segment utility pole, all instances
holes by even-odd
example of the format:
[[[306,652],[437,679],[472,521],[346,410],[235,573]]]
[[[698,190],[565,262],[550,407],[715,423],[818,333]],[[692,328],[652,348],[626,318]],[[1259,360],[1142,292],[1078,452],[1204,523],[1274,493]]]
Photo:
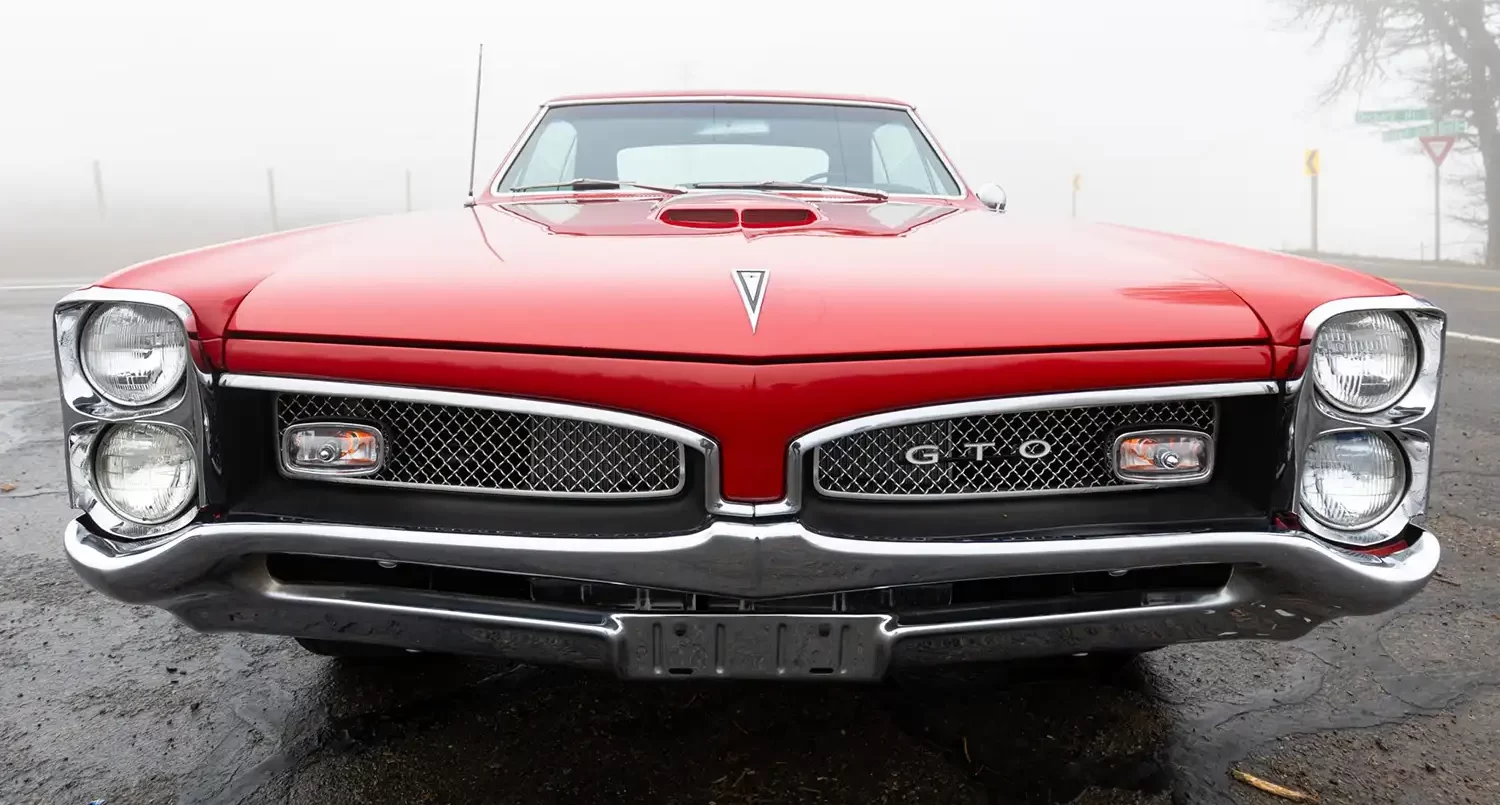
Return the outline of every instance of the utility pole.
[[[407,212],[412,212],[411,176],[411,169],[405,170],[405,207]]]
[[[99,216],[103,220],[106,216],[106,208],[102,175],[102,169],[100,161],[96,159],[93,162],[93,176],[96,195],[96,203]]]
[[[1072,218],[1077,219],[1078,200],[1082,179],[1081,174],[1075,173],[1072,180]]]
[[[273,168],[267,168],[267,176],[269,207],[271,226],[272,231],[279,231],[279,224]]]
[[[1310,149],[1305,152],[1304,165],[1306,174],[1310,179],[1310,202],[1311,252],[1316,255],[1319,251],[1318,233],[1319,193],[1320,155],[1319,149]]]

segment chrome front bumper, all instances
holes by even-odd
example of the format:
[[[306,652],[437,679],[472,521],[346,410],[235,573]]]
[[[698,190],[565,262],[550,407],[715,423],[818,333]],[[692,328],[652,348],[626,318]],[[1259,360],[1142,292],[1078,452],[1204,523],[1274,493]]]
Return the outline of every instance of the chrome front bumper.
[[[202,524],[146,545],[96,536],[79,519],[65,529],[65,549],[76,570],[94,588],[121,601],[162,607],[198,631],[255,633],[378,643],[422,650],[490,655],[603,669],[629,677],[670,676],[673,654],[694,651],[681,641],[707,641],[709,655],[688,663],[713,676],[782,678],[819,673],[858,679],[878,678],[891,666],[1150,648],[1176,643],[1245,638],[1289,640],[1334,617],[1379,613],[1401,604],[1422,589],[1437,567],[1441,547],[1429,533],[1397,555],[1374,557],[1333,548],[1306,534],[1226,532],[1009,542],[920,542],[847,539],[818,535],[791,521],[760,523],[719,521],[694,534],[655,538],[579,539],[418,532],[350,526],[287,524]],[[263,557],[274,552],[404,562],[677,590],[731,598],[760,599],[1000,577],[1123,570],[1200,563],[1230,563],[1235,569],[1226,587],[1190,600],[1124,609],[907,625],[892,615],[801,615],[621,613],[393,588],[287,584],[270,577]]]

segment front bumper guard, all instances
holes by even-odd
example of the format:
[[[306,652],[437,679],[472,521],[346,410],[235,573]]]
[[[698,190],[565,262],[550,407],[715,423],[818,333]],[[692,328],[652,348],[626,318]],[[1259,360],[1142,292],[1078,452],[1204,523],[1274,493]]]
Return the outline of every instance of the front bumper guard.
[[[762,523],[716,522],[701,531],[681,536],[613,539],[554,538],[426,532],[352,526],[274,523],[201,524],[148,544],[116,541],[93,534],[81,518],[66,527],[65,550],[76,570],[92,587],[118,600],[164,607],[197,631],[254,633],[378,643],[421,650],[503,656],[525,661],[597,668],[629,677],[697,675],[780,678],[816,674],[865,679],[881,677],[889,667],[1149,648],[1177,643],[1246,638],[1292,640],[1330,618],[1378,613],[1400,605],[1421,590],[1435,571],[1442,551],[1435,537],[1425,533],[1402,552],[1380,558],[1335,548],[1309,535],[1291,532],[1210,532],[1011,542],[880,541],[831,537],[809,531],[794,521]],[[897,616],[619,613],[406,589],[281,583],[268,574],[263,557],[276,552],[413,563],[668,589],[732,598],[762,599],[999,577],[1124,570],[1198,563],[1229,563],[1235,570],[1225,588],[1190,599],[1123,609],[906,625]]]

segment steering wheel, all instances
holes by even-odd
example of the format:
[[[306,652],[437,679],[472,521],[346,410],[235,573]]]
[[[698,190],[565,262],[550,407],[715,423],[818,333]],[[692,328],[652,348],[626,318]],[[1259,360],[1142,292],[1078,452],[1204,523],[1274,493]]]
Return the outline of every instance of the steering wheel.
[[[811,183],[817,180],[821,179],[825,181],[829,179],[831,174],[827,171],[815,173],[801,180],[800,183]]]

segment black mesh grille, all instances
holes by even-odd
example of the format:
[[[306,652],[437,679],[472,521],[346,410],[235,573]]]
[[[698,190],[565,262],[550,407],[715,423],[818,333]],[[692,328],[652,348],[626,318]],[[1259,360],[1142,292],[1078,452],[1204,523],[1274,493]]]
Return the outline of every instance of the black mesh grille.
[[[340,480],[527,495],[637,497],[669,495],[681,490],[685,481],[685,457],[681,444],[655,434],[607,424],[531,414],[401,401],[301,394],[278,394],[277,421],[282,429],[299,422],[322,421],[374,424],[387,437],[384,467],[373,476]]]
[[[814,458],[814,480],[816,491],[830,496],[905,499],[925,497],[1033,494],[1130,486],[1113,476],[1111,453],[1114,439],[1120,432],[1149,428],[1179,428],[1215,434],[1217,409],[1214,401],[1180,401],[1158,403],[1070,408],[963,417],[883,428],[850,435],[817,447]],[[918,460],[940,455],[938,463],[920,464],[908,460],[908,451],[919,447]],[[1027,457],[1042,452],[1040,443],[1046,444],[1046,455]],[[984,460],[972,460],[982,450]],[[964,445],[986,445],[976,450]]]

